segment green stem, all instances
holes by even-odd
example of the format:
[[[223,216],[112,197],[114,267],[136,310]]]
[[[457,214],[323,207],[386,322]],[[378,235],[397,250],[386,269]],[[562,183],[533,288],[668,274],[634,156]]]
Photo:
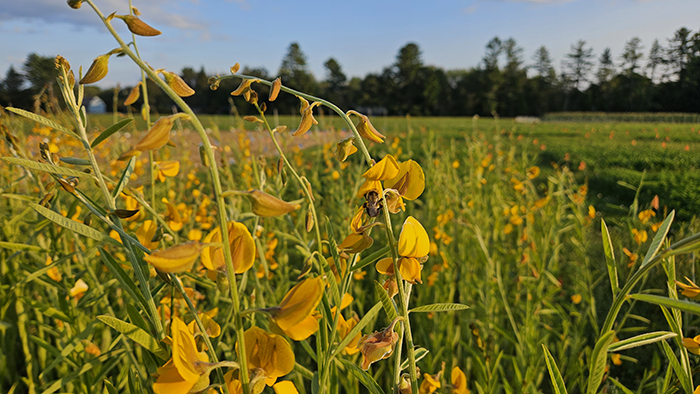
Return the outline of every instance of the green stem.
[[[101,19],[106,27],[121,47],[124,53],[132,59],[149,77],[156,84],[189,116],[191,122],[201,139],[210,164],[209,168],[217,204],[218,221],[223,245],[223,252],[228,276],[234,314],[234,325],[236,332],[239,352],[240,376],[244,394],[249,394],[249,374],[246,357],[243,322],[240,313],[240,303],[229,239],[227,228],[228,222],[225,210],[225,202],[222,193],[221,183],[213,149],[205,130],[201,123],[189,106],[170,88],[168,84],[157,76],[128,46],[117,33],[92,0],[86,0]]]

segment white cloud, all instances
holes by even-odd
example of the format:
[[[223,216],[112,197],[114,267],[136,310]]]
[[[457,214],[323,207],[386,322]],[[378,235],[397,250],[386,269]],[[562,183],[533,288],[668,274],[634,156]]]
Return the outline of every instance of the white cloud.
[[[71,24],[79,28],[84,27],[98,27],[102,24],[89,5],[84,3],[80,9],[71,9],[63,0],[22,0],[6,2],[0,10],[0,21],[5,21],[17,19],[40,21],[48,23],[66,23]],[[178,3],[184,2],[177,0],[150,0],[137,7],[141,13],[144,20],[155,27],[166,26],[181,29],[199,30],[206,29],[206,24],[200,22],[189,16],[170,11],[178,8]],[[116,11],[120,13],[126,13],[128,9],[128,0],[103,0],[98,5],[99,9],[106,15]]]

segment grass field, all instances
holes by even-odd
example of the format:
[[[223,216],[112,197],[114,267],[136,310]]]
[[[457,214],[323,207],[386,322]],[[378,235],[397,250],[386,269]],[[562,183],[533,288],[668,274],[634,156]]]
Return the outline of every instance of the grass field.
[[[233,298],[226,275],[208,274],[201,262],[182,272],[158,275],[143,258],[144,252],[124,247],[99,234],[116,234],[114,223],[97,220],[109,203],[95,183],[84,179],[72,190],[59,188],[48,172],[0,163],[2,221],[0,229],[0,346],[0,392],[54,392],[151,391],[161,367],[176,350],[160,340],[175,317],[197,323],[194,312],[218,310],[211,319],[221,327],[221,335],[196,336],[197,350],[210,349],[209,359],[241,360],[235,351],[240,329],[258,327],[284,335],[294,354],[294,368],[274,378],[291,381],[299,392],[390,393],[397,382],[411,381],[409,349],[417,359],[419,392],[537,393],[553,391],[548,365],[553,359],[569,392],[628,389],[644,392],[693,389],[691,367],[697,362],[680,341],[698,334],[689,306],[676,307],[667,318],[644,296],[655,293],[677,299],[675,280],[694,275],[695,260],[686,253],[650,263],[669,227],[662,223],[674,209],[677,221],[670,230],[675,242],[692,231],[700,202],[697,190],[699,142],[697,126],[686,124],[548,122],[530,125],[507,119],[437,118],[372,118],[373,125],[387,137],[383,144],[369,143],[369,154],[377,161],[390,154],[399,162],[416,161],[425,175],[425,191],[388,222],[396,238],[410,215],[423,225],[430,240],[418,279],[401,284],[407,298],[388,298],[386,278],[374,265],[393,248],[385,224],[364,230],[374,243],[365,250],[334,248],[355,231],[350,222],[365,199],[357,196],[367,166],[359,151],[341,163],[334,157],[344,124],[338,117],[316,115],[319,125],[303,137],[276,134],[288,163],[281,168],[268,132],[232,116],[201,116],[215,143],[223,190],[242,191],[256,188],[301,207],[271,218],[253,214],[254,206],[241,194],[227,194],[225,205],[217,207],[213,183],[192,139],[196,134],[187,120],[173,126],[174,145],[155,150],[156,161],[179,160],[179,173],[152,182],[147,154],[136,159],[126,190],[135,197],[115,196],[116,208],[139,210],[130,220],[113,220],[149,250],[164,249],[190,240],[204,242],[216,227],[219,210],[246,227],[256,248],[251,268],[234,277],[239,298]],[[293,340],[266,310],[278,305],[301,276],[322,278],[325,271],[328,287],[315,306],[320,330],[304,340]],[[88,159],[81,144],[37,123],[4,116],[0,120],[12,137],[0,144],[0,156],[39,160],[39,142],[60,156]],[[331,307],[341,307],[335,296],[345,292],[354,298],[342,313],[349,327],[360,326],[362,336],[381,331],[410,308],[430,306],[410,314],[410,326],[395,324],[404,341],[386,360],[375,360],[367,374],[360,369],[366,351],[341,343],[350,330],[339,324]],[[111,191],[127,165],[115,159],[141,138],[144,127],[140,120],[93,150]],[[676,333],[646,346],[617,352],[609,343],[649,332]],[[110,115],[91,117],[87,131],[93,137],[113,123]],[[604,253],[600,219],[608,221],[614,258]],[[295,129],[301,117],[268,117],[272,128],[281,123]],[[341,251],[348,255],[338,269],[333,261]],[[36,205],[48,192],[56,195],[41,208]],[[623,301],[633,288],[642,301]],[[222,374],[211,372],[211,383],[224,382]],[[466,381],[453,378],[455,367],[464,372]],[[54,119],[71,128],[68,115]],[[60,168],[82,169],[80,165],[61,164]],[[625,283],[642,283],[625,291]],[[407,345],[409,331],[415,350]],[[300,150],[296,140],[308,140]],[[175,285],[178,275],[185,288]],[[554,358],[547,359],[543,344]]]

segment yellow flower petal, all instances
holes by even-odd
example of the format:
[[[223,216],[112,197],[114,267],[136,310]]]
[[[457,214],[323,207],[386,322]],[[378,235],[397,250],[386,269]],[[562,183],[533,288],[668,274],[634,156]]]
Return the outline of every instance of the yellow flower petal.
[[[146,135],[128,151],[122,154],[119,158],[119,160],[126,160],[133,156],[140,154],[140,152],[160,149],[167,144],[170,139],[170,133],[176,119],[182,118],[189,119],[189,116],[183,113],[179,113],[174,115],[163,117],[156,121]]]
[[[458,367],[454,367],[451,372],[452,393],[455,394],[469,394],[469,391],[467,387],[467,382],[466,377],[463,371]]]
[[[241,223],[230,221],[228,224],[228,233],[229,241],[235,273],[242,273],[251,268],[254,262],[256,250],[254,241],[248,229]],[[202,262],[208,270],[221,270],[225,266],[225,262],[222,248],[218,247],[208,246],[202,249]],[[217,227],[205,237],[204,243],[221,243],[220,227]]]
[[[299,394],[299,393],[294,384],[290,381],[281,381],[277,383],[273,386],[273,387],[275,394]]]
[[[381,188],[381,181],[376,181],[368,179],[363,183],[363,184],[358,191],[357,196],[357,198],[364,198],[364,197],[368,192],[373,191],[373,190],[378,192]]]
[[[149,249],[154,249],[158,247],[159,243],[151,241],[156,233],[157,227],[156,223],[150,220],[146,220],[136,231],[135,233],[140,243],[144,246]]]
[[[260,368],[264,370],[267,377],[266,381],[270,386],[279,377],[287,374],[292,371],[295,362],[295,358],[290,345],[284,338],[278,335],[268,333],[260,328],[253,326],[247,330],[244,334],[247,361],[250,369]]]
[[[372,246],[373,242],[372,238],[364,234],[352,233],[345,238],[338,247],[339,251],[341,251],[352,254],[359,253],[367,249]]]
[[[149,255],[144,256],[144,260],[151,264],[160,271],[168,273],[179,273],[191,269],[194,263],[199,256],[202,248],[200,242],[191,242],[182,244],[160,251],[154,252]]]
[[[87,291],[89,287],[88,286],[82,279],[78,279],[73,288],[70,289],[69,294],[72,297],[76,297],[80,298]]]
[[[420,165],[416,162],[412,160],[407,161],[399,164],[399,171],[397,175],[391,179],[385,182],[385,188],[390,189],[396,189],[402,197],[408,200],[414,200],[421,195],[425,188],[425,175]]]
[[[399,166],[395,159],[392,155],[388,154],[381,160],[364,173],[362,176],[367,179],[377,181],[387,180],[391,179],[395,177],[399,174]]]
[[[426,231],[420,223],[414,217],[409,216],[404,223],[402,229],[399,239],[398,251],[400,256],[408,257],[421,258],[428,255],[430,248],[430,241]]]
[[[276,324],[284,331],[288,331],[311,315],[318,305],[322,297],[324,289],[324,284],[323,279],[319,277],[302,280],[289,291],[281,302],[278,307],[272,314]]]

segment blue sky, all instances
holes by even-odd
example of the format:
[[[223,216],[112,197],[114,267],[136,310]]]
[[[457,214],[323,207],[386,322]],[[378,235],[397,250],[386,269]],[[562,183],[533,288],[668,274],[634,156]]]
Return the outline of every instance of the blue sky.
[[[524,50],[525,63],[530,64],[534,51],[543,44],[548,48],[558,71],[562,60],[572,44],[580,39],[586,40],[596,56],[606,47],[610,47],[617,62],[627,39],[640,37],[646,54],[655,37],[664,45],[677,29],[684,26],[695,32],[700,28],[700,5],[697,0],[457,0],[404,1],[362,0],[353,1],[214,0],[131,0],[142,13],[141,19],[164,32],[162,36],[138,38],[141,54],[153,67],[179,71],[184,67],[204,68],[209,72],[227,73],[228,68],[236,62],[254,67],[264,67],[274,76],[290,43],[298,42],[307,56],[310,69],[320,79],[325,77],[323,64],[330,56],[337,59],[348,76],[363,76],[370,72],[379,72],[393,62],[400,47],[409,42],[416,42],[422,50],[424,63],[448,69],[467,68],[478,65],[484,53],[484,46],[494,35],[503,38],[513,37]],[[93,58],[118,46],[86,3],[78,10],[69,9],[64,0],[2,0],[0,8],[0,72],[3,77],[10,66],[20,67],[28,53],[35,52],[45,56],[63,55],[76,69],[80,64],[86,70]],[[124,86],[134,85],[140,74],[127,58],[112,58],[109,75],[99,84],[106,87],[120,82]],[[128,0],[93,0],[105,15],[115,11],[122,14],[128,10]],[[114,25],[126,39],[128,32],[121,21],[115,20]]]

